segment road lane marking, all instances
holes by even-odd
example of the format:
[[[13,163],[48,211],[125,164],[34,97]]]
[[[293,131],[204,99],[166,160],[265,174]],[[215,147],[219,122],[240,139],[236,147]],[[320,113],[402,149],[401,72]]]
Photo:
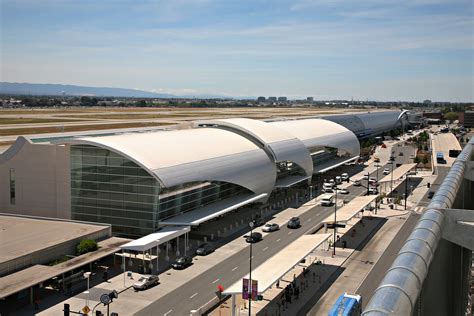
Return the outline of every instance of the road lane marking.
[[[292,231],[290,231],[289,230],[288,235],[292,234]]]
[[[264,248],[263,251],[266,251],[268,248],[268,246]]]
[[[278,242],[281,240],[281,239],[280,238],[275,241]]]
[[[197,294],[198,295],[197,291],[195,294],[194,292],[194,294],[190,296],[190,299],[194,298]]]
[[[215,280],[211,283],[214,284],[219,281],[219,278]]]
[[[308,222],[312,221],[312,218],[310,218],[307,220]]]
[[[166,316],[173,311],[172,310],[171,308],[169,311],[164,314],[164,316]]]
[[[232,271],[234,271],[238,269],[238,266],[237,266],[233,268]]]

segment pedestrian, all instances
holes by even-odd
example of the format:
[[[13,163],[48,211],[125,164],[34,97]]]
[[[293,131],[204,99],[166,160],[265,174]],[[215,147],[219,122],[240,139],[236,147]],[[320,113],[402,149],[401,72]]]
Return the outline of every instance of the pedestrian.
[[[108,281],[108,271],[106,270],[104,270],[103,275],[103,281],[106,282]]]
[[[280,286],[280,280],[278,279],[276,283],[276,287],[279,288]]]

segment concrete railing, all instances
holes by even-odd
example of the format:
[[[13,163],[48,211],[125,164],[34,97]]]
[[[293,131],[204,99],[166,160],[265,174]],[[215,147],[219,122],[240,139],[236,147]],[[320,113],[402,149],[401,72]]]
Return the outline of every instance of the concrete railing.
[[[420,219],[409,237],[408,237],[393,263],[386,273],[384,278],[377,288],[362,315],[368,316],[377,315],[412,315],[417,300],[419,296],[441,236],[445,220],[443,209],[452,207],[458,191],[460,189],[466,168],[467,161],[469,161],[474,147],[474,137],[465,147],[454,163],[448,174],[437,191],[427,209]]]

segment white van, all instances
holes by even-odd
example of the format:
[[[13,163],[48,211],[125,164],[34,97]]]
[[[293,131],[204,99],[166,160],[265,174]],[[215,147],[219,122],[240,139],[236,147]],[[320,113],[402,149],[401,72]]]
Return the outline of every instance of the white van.
[[[334,199],[334,194],[323,194],[321,198],[321,205],[324,206],[329,206],[333,205],[335,198]]]

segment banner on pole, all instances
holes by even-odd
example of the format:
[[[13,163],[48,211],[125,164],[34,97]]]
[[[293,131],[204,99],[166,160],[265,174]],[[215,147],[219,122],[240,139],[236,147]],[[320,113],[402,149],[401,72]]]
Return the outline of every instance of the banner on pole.
[[[252,280],[251,296],[252,300],[257,300],[258,292],[258,280]]]
[[[249,279],[243,278],[242,283],[242,297],[245,301],[246,300],[249,298]]]

